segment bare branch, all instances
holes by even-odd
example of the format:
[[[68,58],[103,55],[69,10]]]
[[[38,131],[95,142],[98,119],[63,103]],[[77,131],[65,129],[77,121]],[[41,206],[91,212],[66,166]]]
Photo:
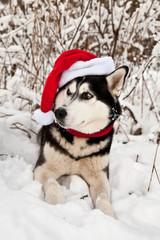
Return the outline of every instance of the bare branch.
[[[85,16],[89,6],[92,0],[88,0],[88,3],[84,12],[84,14],[83,14],[78,26],[76,31],[74,35],[68,48],[69,49],[71,49],[71,47],[75,39],[80,27]]]
[[[123,99],[124,100],[130,96],[133,91],[134,91],[137,86],[137,84],[138,84],[140,80],[140,76],[142,76],[150,63],[151,63],[154,58],[156,58],[156,56],[153,56],[153,58],[152,56],[144,67],[144,69],[140,71],[138,75],[135,79],[136,79],[135,85],[133,87],[130,91]]]

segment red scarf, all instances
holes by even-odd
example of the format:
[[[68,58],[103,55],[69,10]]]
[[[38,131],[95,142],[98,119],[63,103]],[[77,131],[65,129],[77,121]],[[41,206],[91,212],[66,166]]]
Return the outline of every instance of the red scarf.
[[[101,137],[107,134],[112,130],[114,123],[113,123],[107,127],[106,128],[101,130],[101,131],[95,133],[89,134],[82,133],[72,129],[66,129],[68,132],[75,136],[80,137],[88,138],[91,137]]]

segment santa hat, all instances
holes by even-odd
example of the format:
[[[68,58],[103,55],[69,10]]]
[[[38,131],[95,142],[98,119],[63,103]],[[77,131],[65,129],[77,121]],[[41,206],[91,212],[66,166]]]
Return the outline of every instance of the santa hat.
[[[107,75],[115,70],[113,59],[110,57],[105,57],[99,58],[95,55],[89,52],[76,49],[72,49],[74,50],[69,50],[64,52],[60,55],[56,61],[52,70],[47,78],[44,88],[41,100],[41,104],[40,109],[37,109],[34,113],[34,118],[39,124],[44,125],[48,125],[54,122],[54,114],[52,110],[53,105],[56,93],[58,88],[60,88],[75,78],[90,75]]]

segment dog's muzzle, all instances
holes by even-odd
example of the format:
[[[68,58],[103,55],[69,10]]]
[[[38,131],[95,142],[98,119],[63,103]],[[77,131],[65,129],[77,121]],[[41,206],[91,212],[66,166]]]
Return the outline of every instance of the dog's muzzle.
[[[59,123],[63,125],[65,120],[66,114],[67,116],[67,111],[63,108],[59,108],[55,110],[55,115],[56,119],[58,122]]]

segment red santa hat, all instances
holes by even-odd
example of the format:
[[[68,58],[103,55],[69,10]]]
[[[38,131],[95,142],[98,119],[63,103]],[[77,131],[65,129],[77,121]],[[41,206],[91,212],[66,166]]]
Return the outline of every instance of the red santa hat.
[[[107,75],[115,70],[113,59],[110,57],[105,57],[99,58],[95,55],[89,52],[77,49],[72,49],[74,50],[69,50],[64,52],[60,55],[56,61],[52,70],[47,78],[44,88],[41,100],[41,104],[40,109],[37,109],[34,113],[34,118],[39,124],[44,125],[48,125],[54,122],[54,114],[52,110],[53,105],[56,93],[58,88],[60,88],[75,78],[90,75]]]

